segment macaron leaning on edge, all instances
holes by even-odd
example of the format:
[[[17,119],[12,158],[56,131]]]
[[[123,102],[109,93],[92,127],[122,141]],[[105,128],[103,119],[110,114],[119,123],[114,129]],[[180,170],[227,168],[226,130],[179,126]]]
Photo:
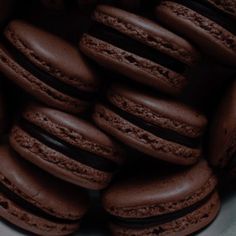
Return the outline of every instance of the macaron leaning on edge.
[[[199,0],[201,1],[187,0],[174,0],[172,1],[164,0],[156,7],[156,13],[158,20],[171,29],[179,33],[195,43],[197,45],[207,54],[211,56],[216,60],[226,65],[232,66],[236,66],[236,29],[235,22],[221,11],[213,6],[207,1]]]
[[[190,235],[202,229],[212,222],[216,217],[220,207],[220,200],[216,189],[217,179],[207,164],[206,160],[202,160],[191,168],[176,171],[168,173],[168,169],[157,171],[154,174],[149,172],[142,176],[137,173],[137,176],[127,177],[114,183],[104,192],[103,199],[103,205],[106,211],[110,214],[111,228],[114,236],[122,236],[165,235],[176,235],[174,236]]]
[[[202,154],[201,139],[204,133],[207,123],[206,117],[195,110],[179,102],[149,94],[140,90],[131,89],[131,88],[115,84],[108,89],[107,104],[100,103],[96,105],[93,119],[98,126],[106,132],[113,136],[126,145],[150,156],[159,159],[169,162],[181,165],[190,165],[196,163]]]
[[[68,43],[58,37],[22,21],[16,20],[9,23],[4,32],[4,38],[0,44],[0,69],[5,76],[35,98],[52,107],[72,113],[79,113],[83,112],[88,108],[99,85],[99,81],[96,75],[76,49]]]
[[[29,106],[23,111],[21,120],[13,126],[10,136],[10,141],[12,148],[24,158],[32,162],[51,174],[64,180],[83,187],[91,189],[101,189],[106,187],[109,183],[113,174],[122,162],[124,157],[122,148],[118,145],[110,138],[91,124],[74,116],[46,107],[34,104]]]
[[[36,168],[27,162],[18,157],[9,147],[1,146],[0,151],[1,164],[0,167],[0,214],[1,218],[25,230],[35,234],[48,236],[63,235],[68,235],[79,229],[81,219],[86,212],[88,207],[88,196],[80,189],[55,179]]]
[[[183,90],[188,82],[187,71],[199,61],[199,54],[192,45],[182,38],[165,29],[159,25],[152,21],[117,8],[110,6],[98,5],[93,15],[94,24],[90,31],[83,36],[80,42],[80,49],[86,55],[101,65],[128,77],[129,78],[143,84],[170,94],[177,95]]]

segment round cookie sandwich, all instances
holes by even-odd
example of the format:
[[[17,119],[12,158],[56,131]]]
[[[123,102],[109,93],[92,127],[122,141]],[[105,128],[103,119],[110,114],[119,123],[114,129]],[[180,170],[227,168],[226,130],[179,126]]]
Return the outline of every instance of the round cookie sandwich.
[[[99,127],[126,145],[141,152],[158,159],[181,165],[190,165],[196,162],[202,154],[201,142],[201,138],[204,132],[207,122],[206,117],[193,109],[179,102],[165,98],[159,97],[140,90],[133,89],[119,85],[112,85],[108,91],[107,100],[107,104],[98,103],[95,108],[93,119]]]
[[[222,11],[215,7],[208,0],[200,0],[196,1],[192,0],[164,0],[156,7],[156,12],[158,19],[165,25],[182,35],[184,35],[191,40],[202,49],[205,53],[209,55],[226,65],[232,66],[236,66],[236,24],[231,18]]]
[[[113,174],[123,161],[123,150],[110,138],[91,124],[74,116],[65,113],[60,111],[34,104],[27,107],[23,113],[21,119],[12,129],[10,136],[10,141],[12,148],[24,158],[30,161],[51,174],[64,180],[89,189],[101,189],[106,187],[109,183]]]
[[[236,83],[234,81],[224,96],[213,118],[210,131],[209,144],[209,157],[210,161],[213,166],[218,168],[227,170],[228,174],[232,176],[236,176],[236,163],[235,165],[236,157],[236,121],[235,123],[236,117]]]
[[[220,200],[216,188],[217,180],[208,166],[206,161],[202,160],[197,164],[190,168],[173,172],[166,170],[155,171],[154,174],[149,172],[144,174],[122,179],[114,183],[104,192],[103,199],[103,206],[110,216],[110,225],[113,235],[118,236],[137,236],[156,235],[160,236],[175,235],[175,236],[190,235],[202,229],[212,222],[216,217],[220,207]]]
[[[93,100],[94,94],[98,87],[99,82],[97,77],[76,49],[68,43],[51,34],[22,21],[15,20],[9,23],[4,32],[4,38],[0,44],[0,69],[4,75],[15,83],[25,91],[42,102],[52,107],[72,113],[80,113],[85,111]]]
[[[152,21],[117,8],[105,5],[98,5],[93,15],[94,24],[88,33],[84,34],[80,41],[80,49],[89,57],[101,65],[140,83],[173,95],[176,95],[182,92],[188,82],[187,71],[199,61],[199,54],[192,45],[182,38],[174,34]]]
[[[1,218],[25,230],[38,235],[53,236],[67,235],[76,231],[79,227],[81,219],[86,212],[88,207],[88,197],[82,190],[64,182],[57,180],[41,171],[27,162],[18,157],[9,147],[1,146],[0,151],[1,164],[0,167],[0,214]]]

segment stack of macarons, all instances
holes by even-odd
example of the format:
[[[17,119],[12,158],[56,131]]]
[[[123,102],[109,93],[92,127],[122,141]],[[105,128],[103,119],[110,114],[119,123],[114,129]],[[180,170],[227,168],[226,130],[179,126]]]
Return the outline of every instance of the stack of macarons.
[[[125,160],[125,150],[109,136],[100,130],[91,122],[86,120],[96,97],[101,81],[98,75],[74,46],[58,37],[26,22],[21,20],[15,20],[10,22],[3,32],[0,53],[1,60],[0,65],[1,74],[12,82],[10,86],[17,85],[30,101],[25,103],[15,121],[8,136],[10,147],[2,153],[3,158],[8,158],[10,152],[14,152],[15,159],[27,162],[29,170],[33,164],[41,169],[35,169],[36,172],[44,171],[49,176],[45,183],[55,179],[54,184],[42,184],[37,188],[41,191],[54,191],[54,186],[65,185],[65,190],[56,190],[52,193],[55,198],[59,197],[60,203],[56,199],[48,200],[60,205],[65,202],[65,209],[61,208],[61,212],[67,211],[68,217],[63,215],[58,217],[60,225],[51,226],[43,222],[36,222],[37,218],[31,222],[20,218],[24,216],[30,218],[32,214],[37,213],[38,209],[34,211],[28,205],[28,196],[22,204],[21,198],[27,193],[21,191],[21,189],[15,190],[14,183],[10,186],[19,195],[20,200],[16,202],[13,209],[7,206],[12,203],[7,200],[0,201],[4,210],[1,213],[1,217],[28,231],[43,235],[66,235],[78,230],[80,219],[85,213],[87,208],[84,201],[80,202],[80,197],[67,189],[76,189],[80,192],[82,188],[93,190],[100,190],[106,188],[111,181],[113,175]],[[33,191],[31,201],[35,204],[34,197],[41,193],[31,189],[31,180],[23,179],[21,184],[25,184],[25,188]],[[78,216],[74,217],[71,211],[74,202],[79,205],[74,207],[74,211],[78,210]],[[14,173],[16,167],[11,166],[5,168],[10,170]],[[55,205],[50,208],[54,216],[56,209]],[[10,201],[14,201],[15,197],[10,193]],[[14,207],[18,207],[19,215],[14,213],[16,209]],[[43,206],[40,201],[40,214]],[[87,196],[82,197],[88,202]],[[7,193],[3,198],[9,198]],[[4,117],[3,110],[0,117]],[[70,194],[67,201],[66,194]],[[45,219],[54,219],[51,216]],[[65,217],[65,226],[62,222]],[[66,196],[62,197],[60,191]]]
[[[172,0],[152,1],[143,8],[145,1],[140,0],[114,1],[101,0],[97,1],[50,1],[38,0],[45,12],[70,18],[69,8],[80,8],[79,14],[85,15],[95,8],[91,16],[87,16],[83,29],[67,26],[76,31],[72,34],[84,32],[75,45],[69,34],[63,38],[48,27],[36,23],[38,15],[32,16],[32,5],[23,0],[22,7],[15,9],[17,17],[10,19],[0,34],[0,77],[3,82],[1,86],[2,92],[0,100],[0,157],[2,161],[0,167],[0,215],[3,222],[15,225],[15,230],[23,230],[24,235],[33,234],[51,236],[69,235],[75,233],[86,220],[89,206],[99,205],[109,230],[108,235],[127,236],[192,235],[210,225],[218,215],[221,205],[219,179],[226,175],[232,179],[236,177],[236,108],[236,82],[222,74],[222,89],[221,94],[215,97],[214,85],[210,85],[214,79],[201,76],[197,79],[213,89],[208,93],[208,99],[215,102],[195,106],[184,97],[200,72],[205,61],[209,61],[211,66],[204,65],[209,71],[205,74],[210,76],[217,72],[211,70],[219,65],[225,71],[236,72],[236,5],[233,0],[226,6],[225,1],[205,0]],[[12,98],[11,105],[15,115],[10,118],[6,108],[7,98]],[[18,91],[13,95],[4,97],[4,87],[9,91]],[[205,88],[198,86],[195,92],[201,100],[200,92]],[[96,204],[94,197],[90,199],[91,193],[100,195]],[[205,112],[206,105],[210,104],[209,112]],[[10,123],[10,129],[5,128],[5,123]],[[14,122],[6,122],[8,117]],[[6,2],[0,0],[0,6]],[[83,31],[89,25],[89,31]],[[24,7],[24,14],[20,13]]]
[[[68,185],[47,175],[40,170],[19,158],[8,146],[2,145],[0,148],[1,163],[0,170],[0,186],[1,190],[0,197],[0,214],[2,218],[26,230],[39,235],[67,235],[77,230],[80,224],[80,220],[87,210],[88,206],[88,199],[85,192],[73,186]]]

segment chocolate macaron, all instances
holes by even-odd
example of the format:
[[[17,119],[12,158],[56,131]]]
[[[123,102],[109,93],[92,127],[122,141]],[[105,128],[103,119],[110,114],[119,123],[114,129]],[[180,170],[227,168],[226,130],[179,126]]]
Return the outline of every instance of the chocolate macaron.
[[[20,158],[7,147],[1,145],[0,150],[1,165],[0,166],[0,214],[1,218],[25,230],[38,235],[51,236],[67,235],[77,230],[79,227],[81,219],[86,212],[88,207],[88,196],[80,189],[55,179],[41,171],[27,162]]]
[[[89,57],[106,68],[109,68],[131,79],[156,89],[175,95],[181,93],[188,81],[187,71],[191,67],[196,64],[199,59],[199,55],[192,45],[182,38],[174,34],[152,21],[117,8],[105,5],[99,5],[96,9],[93,15],[94,24],[90,31],[83,36],[80,42],[80,49]]]
[[[160,21],[168,27],[192,40],[197,45],[206,53],[224,64],[232,66],[236,66],[236,29],[235,22],[225,13],[210,3],[213,1],[201,0],[196,1],[192,0],[165,0],[158,5],[156,9],[157,16]],[[226,6],[225,0],[220,2]]]
[[[207,122],[206,117],[193,109],[179,102],[149,94],[142,91],[133,89],[119,85],[113,85],[108,91],[107,100],[108,104],[96,104],[95,111],[93,117],[97,125],[102,129],[128,146],[155,158],[182,165],[189,165],[194,163],[198,160],[202,153],[201,142],[201,138],[204,132]]]
[[[101,189],[106,187],[109,183],[116,169],[122,161],[123,157],[123,153],[119,146],[106,135],[91,124],[74,116],[49,108],[36,105],[31,105],[23,112],[21,120],[13,127],[10,137],[10,141],[12,148],[24,158],[32,162],[51,174],[64,180],[83,187],[91,189]]]
[[[11,80],[28,93],[42,102],[52,107],[72,113],[79,113],[85,111],[88,107],[93,99],[94,94],[98,87],[98,79],[95,74],[87,64],[79,53],[76,48],[56,36],[44,31],[24,22],[15,20],[8,24],[4,32],[4,37],[0,45],[0,70]]]
[[[213,118],[211,125],[209,141],[209,158],[211,163],[214,167],[228,169],[228,171],[236,177],[236,121],[236,82],[233,83],[228,90],[224,96]]]
[[[174,172],[168,174],[168,171],[157,171],[153,174],[147,173],[141,176],[135,176],[121,180],[116,182],[107,189],[103,196],[103,205],[105,209],[111,216],[111,229],[114,236],[137,236],[156,235],[160,236],[165,235],[174,235],[176,236],[189,235],[205,227],[212,222],[217,215],[220,207],[220,200],[216,188],[217,180],[205,161],[201,160],[198,164],[189,169]]]

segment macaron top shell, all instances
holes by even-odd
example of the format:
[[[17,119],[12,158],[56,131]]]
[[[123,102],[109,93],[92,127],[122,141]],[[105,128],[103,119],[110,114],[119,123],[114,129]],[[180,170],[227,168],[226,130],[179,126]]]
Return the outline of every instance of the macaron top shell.
[[[199,59],[200,55],[199,54],[192,45],[182,38],[178,36],[157,24],[157,23],[150,20],[142,17],[114,7],[106,5],[99,5],[96,9],[93,16],[94,20],[98,22],[113,28],[122,33],[128,36],[164,53],[188,65],[192,65],[196,63]]]
[[[183,135],[194,138],[202,135],[204,131],[207,124],[207,120],[205,116],[199,113],[192,108],[185,105],[179,102],[172,100],[148,94],[143,92],[119,85],[113,85],[108,93],[108,98],[110,102],[121,109],[126,111],[145,120],[146,121],[167,129],[173,130]]]
[[[93,125],[87,122],[72,115],[56,110],[42,106],[34,104],[28,106],[22,114],[24,119],[37,126],[40,127],[56,137],[76,147],[80,148],[85,151],[92,152],[97,155],[114,161],[118,163],[122,162],[122,152],[119,146],[106,135],[98,129]]]
[[[214,119],[211,125],[209,149],[209,155],[211,163],[215,166],[221,167],[225,167],[236,152],[236,121],[235,123],[236,117],[236,82],[234,82],[225,95],[213,119]]]
[[[0,157],[1,161],[0,170],[0,182],[11,191],[18,195],[22,198],[36,206],[44,211],[49,214],[63,219],[78,220],[84,215],[87,210],[88,206],[88,200],[87,195],[78,188],[76,188],[73,186],[60,181],[56,180],[52,177],[49,178],[48,175],[35,168],[27,163],[21,159],[7,147],[1,146],[0,149]]]
[[[111,187],[107,189],[103,196],[103,204],[106,210],[110,213],[117,216],[130,218],[143,217],[149,217],[168,213],[180,210],[183,208],[190,206],[203,199],[215,189],[217,181],[206,161],[202,160],[199,163],[192,167],[181,171],[175,171],[169,175],[167,170],[163,171],[163,170],[158,171],[154,174],[147,173],[145,177],[145,175],[133,178],[127,178],[119,182],[115,182]]]
[[[84,91],[92,91],[98,88],[99,81],[96,75],[87,64],[80,54],[77,49],[58,37],[20,20],[16,20],[9,23],[4,33],[5,37],[23,54],[33,63],[39,68],[53,76],[58,79],[66,83]]]

